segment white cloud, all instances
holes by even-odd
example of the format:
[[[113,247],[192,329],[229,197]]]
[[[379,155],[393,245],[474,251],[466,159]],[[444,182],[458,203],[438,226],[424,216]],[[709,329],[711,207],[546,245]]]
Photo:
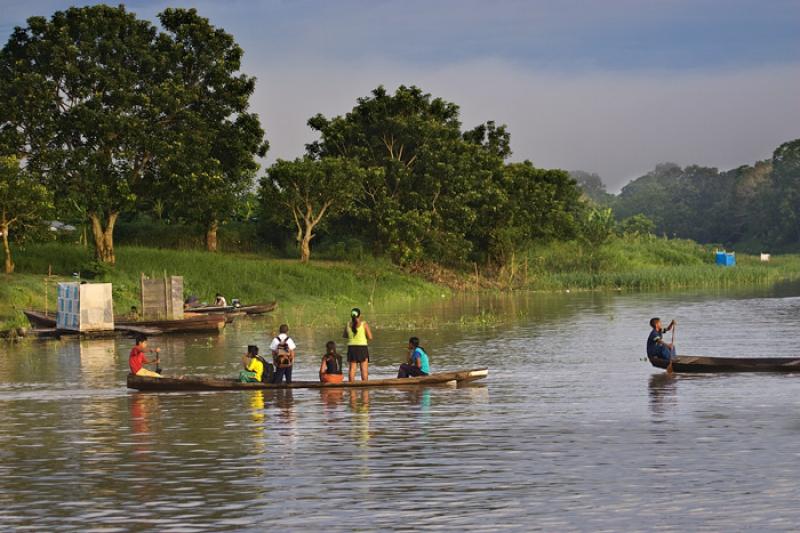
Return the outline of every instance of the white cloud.
[[[567,75],[533,71],[504,61],[485,59],[442,67],[425,67],[379,62],[372,64],[323,63],[297,58],[269,66],[246,65],[244,70],[258,74],[259,80],[252,107],[261,114],[272,147],[268,160],[300,156],[304,144],[314,138],[305,121],[319,111],[328,116],[349,112],[356,100],[381,83],[392,89],[401,83],[418,85],[428,92],[459,104],[465,128],[490,119],[509,125],[515,160],[530,159],[540,166],[597,171],[614,190],[663,161],[714,166],[727,169],[768,157],[780,143],[800,136],[800,64],[716,71],[588,72]]]

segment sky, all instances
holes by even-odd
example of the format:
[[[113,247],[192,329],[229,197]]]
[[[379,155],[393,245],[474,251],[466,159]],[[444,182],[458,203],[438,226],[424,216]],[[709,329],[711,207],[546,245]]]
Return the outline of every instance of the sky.
[[[271,146],[266,162],[302,156],[304,144],[316,138],[305,122],[319,111],[328,117],[345,113],[377,86],[413,85],[459,105],[465,129],[489,120],[509,125],[514,160],[532,160],[537,166],[597,172],[612,192],[664,161],[730,168],[768,158],[779,144],[800,137],[800,0],[391,0],[197,0],[193,2],[140,0],[125,3],[128,9],[152,21],[164,7],[194,7],[214,24],[233,34],[245,51],[243,71],[258,78],[251,106],[260,116]],[[0,33],[6,36],[31,15],[49,16],[58,9],[90,3],[53,0],[0,0]]]

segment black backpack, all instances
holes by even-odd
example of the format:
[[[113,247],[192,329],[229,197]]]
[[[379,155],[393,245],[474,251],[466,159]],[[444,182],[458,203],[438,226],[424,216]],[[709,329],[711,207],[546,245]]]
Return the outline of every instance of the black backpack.
[[[264,358],[259,355],[254,356],[263,364],[264,368],[261,381],[263,383],[271,383],[273,379],[274,375],[274,367],[272,363],[268,363]]]

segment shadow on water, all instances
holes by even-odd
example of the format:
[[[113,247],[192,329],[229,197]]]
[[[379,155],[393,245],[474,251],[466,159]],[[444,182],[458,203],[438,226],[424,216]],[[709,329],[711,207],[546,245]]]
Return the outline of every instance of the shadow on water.
[[[648,382],[649,404],[653,415],[662,416],[669,410],[676,406],[678,399],[677,395],[679,378],[676,376],[670,376],[665,373],[651,374],[651,376]]]

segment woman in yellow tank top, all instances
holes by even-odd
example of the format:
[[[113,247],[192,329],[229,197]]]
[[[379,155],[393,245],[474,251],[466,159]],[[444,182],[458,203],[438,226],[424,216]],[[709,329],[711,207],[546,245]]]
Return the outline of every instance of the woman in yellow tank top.
[[[347,358],[349,365],[349,381],[355,381],[356,365],[360,367],[362,381],[368,380],[368,364],[369,360],[368,343],[373,337],[369,326],[361,317],[361,310],[357,308],[353,308],[351,312],[351,322],[345,327],[343,337],[348,340]]]

